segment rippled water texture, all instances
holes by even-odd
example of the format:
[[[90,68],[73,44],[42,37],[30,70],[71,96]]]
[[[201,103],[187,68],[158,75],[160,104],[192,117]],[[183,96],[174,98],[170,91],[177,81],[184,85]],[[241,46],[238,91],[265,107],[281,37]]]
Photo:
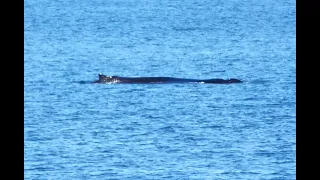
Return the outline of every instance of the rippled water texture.
[[[24,80],[24,168],[25,179],[225,179],[296,179],[296,18],[296,2],[292,0],[243,1],[145,0],[98,0],[90,1],[84,0],[72,1],[24,0],[24,61],[25,65]],[[242,80],[246,83],[225,85],[213,84],[93,84],[87,83],[98,79],[98,73],[122,76],[163,76],[200,79],[223,78],[236,78]]]

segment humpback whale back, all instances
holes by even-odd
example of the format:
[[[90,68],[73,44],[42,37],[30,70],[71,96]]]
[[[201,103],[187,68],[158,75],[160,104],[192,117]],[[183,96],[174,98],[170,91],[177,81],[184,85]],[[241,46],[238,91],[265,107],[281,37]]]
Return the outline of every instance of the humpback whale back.
[[[112,76],[108,76],[101,74],[99,74],[99,80],[92,82],[95,83],[128,83],[132,84],[137,83],[135,84],[148,83],[204,83],[221,84],[240,83],[242,83],[242,81],[233,78],[225,80],[223,79],[204,79],[206,80],[190,79],[177,78],[167,77],[126,77]]]
[[[223,79],[212,79],[204,80],[201,82],[208,83],[223,84],[236,83],[241,83],[243,82],[237,79],[232,78],[230,79],[225,80]]]

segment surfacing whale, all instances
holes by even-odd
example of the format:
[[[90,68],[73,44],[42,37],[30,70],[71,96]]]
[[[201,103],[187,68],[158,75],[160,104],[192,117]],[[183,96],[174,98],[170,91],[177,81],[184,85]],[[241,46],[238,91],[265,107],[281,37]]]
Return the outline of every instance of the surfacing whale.
[[[128,77],[112,76],[108,76],[101,74],[99,74],[99,79],[91,83],[101,83],[105,84],[114,83],[119,83],[126,84],[124,83],[133,84],[141,84],[160,83],[202,83],[221,84],[241,83],[242,83],[242,81],[237,79],[232,78],[230,79],[202,79],[204,80],[196,79],[186,79],[182,78],[164,77]]]

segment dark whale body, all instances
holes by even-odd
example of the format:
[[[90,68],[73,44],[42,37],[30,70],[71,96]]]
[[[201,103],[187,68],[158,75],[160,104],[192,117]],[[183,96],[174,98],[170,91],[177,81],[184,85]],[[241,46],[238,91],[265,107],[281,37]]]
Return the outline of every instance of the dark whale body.
[[[158,83],[204,83],[221,84],[240,83],[242,83],[242,81],[233,78],[224,80],[225,79],[203,79],[205,80],[193,79],[176,78],[168,77],[128,77],[112,76],[108,76],[101,74],[99,74],[99,80],[97,80],[91,83],[122,83],[139,84]]]

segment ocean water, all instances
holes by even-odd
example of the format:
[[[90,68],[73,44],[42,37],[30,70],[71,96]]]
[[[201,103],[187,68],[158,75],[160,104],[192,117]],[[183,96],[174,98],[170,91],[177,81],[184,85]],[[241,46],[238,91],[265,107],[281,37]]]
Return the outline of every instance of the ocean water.
[[[225,179],[245,180],[270,179],[296,180],[296,2],[292,0],[268,0],[264,1],[244,0],[221,1],[217,0],[91,0],[24,0],[24,179]],[[163,76],[206,79],[213,78],[238,78],[246,83],[225,85],[213,84],[98,84],[82,83],[94,81],[98,78],[98,73],[123,76]]]

